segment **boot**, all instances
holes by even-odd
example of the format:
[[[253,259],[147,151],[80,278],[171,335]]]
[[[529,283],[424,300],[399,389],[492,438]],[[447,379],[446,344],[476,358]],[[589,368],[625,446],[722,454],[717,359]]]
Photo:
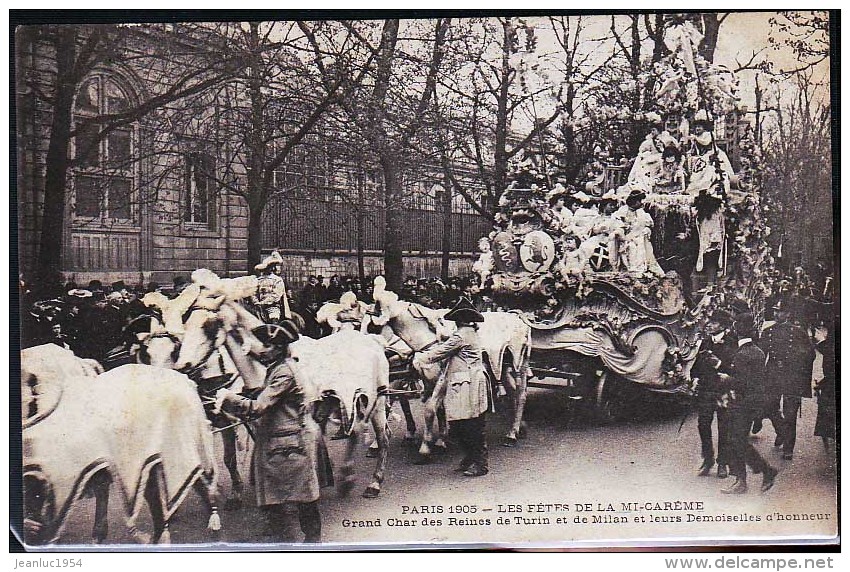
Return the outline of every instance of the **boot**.
[[[719,464],[718,466],[717,473],[717,477],[721,479],[724,479],[728,477],[728,471],[727,466],[723,464]]]
[[[705,460],[700,467],[698,471],[697,475],[702,477],[709,475],[710,471],[714,465],[714,461]]]
[[[727,488],[721,489],[721,493],[726,494],[743,494],[747,492],[747,485],[746,480],[739,477],[736,477],[735,481]]]
[[[453,472],[462,473],[466,471],[472,466],[473,462],[467,458],[462,459],[457,467],[453,469]]]
[[[763,471],[763,479],[761,487],[761,492],[763,493],[768,491],[775,483],[775,479],[779,471],[769,466]]]
[[[467,477],[478,477],[483,476],[488,474],[489,470],[485,467],[479,464],[473,463],[467,470],[463,472],[463,475]]]

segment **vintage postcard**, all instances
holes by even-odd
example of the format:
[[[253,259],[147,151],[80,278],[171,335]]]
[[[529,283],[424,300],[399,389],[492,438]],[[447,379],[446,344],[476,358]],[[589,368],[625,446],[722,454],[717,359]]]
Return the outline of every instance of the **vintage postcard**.
[[[760,545],[836,545],[839,539],[836,378],[838,307],[833,109],[838,13],[826,11],[496,14],[322,14],[283,12],[231,20],[219,13],[182,14],[171,21],[91,20],[20,10],[11,14],[14,31],[14,111],[21,376],[11,392],[20,456],[13,460],[13,529],[26,550],[178,545],[191,549],[557,548],[586,549]]]

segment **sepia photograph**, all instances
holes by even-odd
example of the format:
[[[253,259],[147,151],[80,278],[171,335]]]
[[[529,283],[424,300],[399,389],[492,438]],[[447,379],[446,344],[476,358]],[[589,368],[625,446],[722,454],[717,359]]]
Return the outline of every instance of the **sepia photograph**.
[[[835,549],[840,543],[837,375],[839,322],[838,223],[838,11],[242,11],[118,12],[11,10],[11,230],[13,271],[10,401],[11,531],[25,552],[136,550],[586,550],[745,547]]]

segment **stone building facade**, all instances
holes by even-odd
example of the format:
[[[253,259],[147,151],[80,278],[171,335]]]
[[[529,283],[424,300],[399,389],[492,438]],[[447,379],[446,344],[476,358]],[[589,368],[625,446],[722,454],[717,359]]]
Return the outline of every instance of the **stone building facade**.
[[[54,231],[63,233],[62,276],[83,286],[93,279],[108,283],[121,279],[129,284],[169,283],[178,275],[186,276],[201,266],[228,277],[247,273],[248,209],[243,198],[218,187],[210,171],[218,175],[226,168],[223,149],[227,142],[198,138],[200,124],[218,121],[215,100],[197,117],[167,118],[168,108],[114,131],[97,145],[86,146],[88,133],[81,129],[71,143],[70,156],[75,163],[68,173],[64,226]],[[43,96],[56,81],[56,55],[51,45],[24,27],[19,27],[16,34],[17,193],[20,271],[25,277],[33,273],[41,236],[46,162],[53,110]],[[293,287],[302,284],[310,274],[358,274],[358,250],[367,276],[383,272],[380,240],[364,245],[352,227],[340,228],[325,220],[319,208],[307,222],[292,206],[313,199],[337,209],[350,207],[348,183],[352,177],[324,177],[340,191],[319,197],[310,194],[317,185],[305,176],[303,188],[285,201],[272,204],[265,210],[264,250],[281,249],[285,260],[284,273]],[[79,85],[73,106],[75,125],[78,119],[112,113],[137,105],[159,91],[170,71],[167,66],[134,68],[134,60],[142,61],[158,42],[184,42],[182,36],[166,37],[138,29],[131,41],[139,57],[96,67]],[[487,232],[487,223],[458,204],[453,210],[452,272],[467,272],[474,257],[475,237]],[[441,249],[432,247],[426,250],[412,244],[405,253],[405,275],[424,276],[439,275]],[[434,219],[434,208],[410,206],[411,225],[423,220],[416,210]],[[310,236],[310,240],[296,240],[291,233],[269,231],[289,227]],[[373,207],[368,218],[374,227],[377,212]],[[317,234],[316,224],[326,229]],[[241,173],[232,174],[237,182]]]

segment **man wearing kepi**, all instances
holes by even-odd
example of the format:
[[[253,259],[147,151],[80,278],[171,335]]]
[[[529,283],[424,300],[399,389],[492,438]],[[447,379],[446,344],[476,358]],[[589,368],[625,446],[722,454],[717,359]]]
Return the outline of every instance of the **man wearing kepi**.
[[[733,328],[738,338],[738,350],[733,357],[730,368],[731,376],[728,380],[729,391],[722,397],[722,403],[729,411],[731,437],[730,442],[730,471],[736,480],[728,487],[720,491],[726,494],[742,494],[747,492],[747,464],[755,474],[761,473],[763,477],[761,491],[765,492],[773,486],[777,471],[764,460],[749,440],[749,433],[754,415],[763,405],[764,398],[765,354],[753,341],[755,331],[753,314],[747,312],[737,315]]]
[[[486,412],[488,408],[488,385],[482,359],[482,351],[478,333],[478,324],[485,320],[467,298],[461,298],[458,304],[443,318],[456,323],[457,329],[447,340],[417,355],[414,360],[421,364],[428,364],[448,360],[445,372],[434,392],[444,392],[444,406],[447,419],[450,423],[450,430],[462,449],[464,456],[456,470],[469,477],[485,476],[489,470],[486,437]]]
[[[815,349],[805,329],[791,321],[791,317],[797,317],[801,309],[799,300],[794,297],[780,298],[774,307],[776,323],[763,332],[763,343],[767,356],[766,416],[770,419],[776,432],[775,446],[782,446],[784,460],[792,460],[796,441],[797,416],[801,406],[801,398],[812,398],[812,378]]]
[[[251,399],[222,388],[215,396],[220,409],[246,420],[257,420],[254,426],[255,445],[252,461],[252,480],[256,489],[256,501],[263,509],[272,532],[280,542],[292,542],[286,535],[287,504],[297,504],[301,530],[305,535],[304,542],[316,543],[321,541],[321,519],[319,511],[320,486],[316,468],[317,460],[318,427],[310,415],[306,385],[297,365],[290,355],[289,344],[298,339],[297,324],[285,318],[279,325],[267,324],[253,329],[252,333],[264,347],[251,353],[268,368],[262,391]]]

